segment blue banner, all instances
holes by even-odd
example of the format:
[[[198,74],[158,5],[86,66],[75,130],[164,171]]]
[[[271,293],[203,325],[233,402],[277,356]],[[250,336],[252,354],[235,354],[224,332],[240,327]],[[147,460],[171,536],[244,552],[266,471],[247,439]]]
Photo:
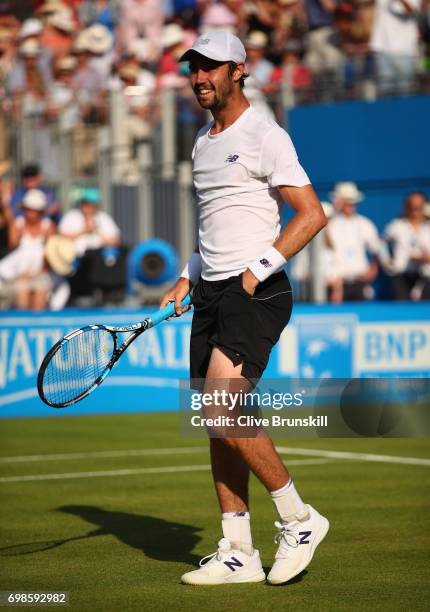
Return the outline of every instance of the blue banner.
[[[430,375],[430,310],[427,304],[407,304],[375,303],[373,304],[334,306],[295,306],[293,318],[272,353],[265,377],[272,379],[293,378],[413,377]],[[85,414],[177,410],[179,403],[179,379],[188,378],[189,338],[191,326],[191,315],[187,314],[180,318],[165,322],[146,332],[130,346],[101,387],[80,403],[56,412],[61,414]],[[71,309],[60,313],[41,314],[9,312],[3,313],[0,322],[0,417],[51,416],[55,411],[42,403],[37,394],[36,383],[37,372],[44,355],[53,343],[71,330],[86,324],[97,323],[124,325],[142,320],[150,311],[134,311],[125,309],[84,311]]]

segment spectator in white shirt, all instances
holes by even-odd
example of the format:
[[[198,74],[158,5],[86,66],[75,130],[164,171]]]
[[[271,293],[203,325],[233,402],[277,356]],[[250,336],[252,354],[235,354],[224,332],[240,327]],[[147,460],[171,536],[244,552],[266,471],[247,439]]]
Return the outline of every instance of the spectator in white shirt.
[[[389,256],[385,261],[384,266],[388,274],[392,275],[392,284],[393,296],[395,300],[430,300],[430,222],[425,217],[425,208],[427,201],[425,194],[418,192],[412,192],[405,199],[403,216],[389,223],[384,232],[384,238],[388,247]]]
[[[291,277],[299,284],[295,293],[299,301],[310,301],[312,298],[311,283],[312,259],[312,249],[311,244],[308,244],[298,253],[292,258],[291,273]],[[327,294],[331,297],[339,298],[341,294],[339,291],[339,286],[342,282],[337,272],[334,253],[328,241],[326,229],[322,229],[323,245],[318,255],[322,258],[321,263],[318,268],[323,271],[324,279],[324,283],[327,289]],[[334,215],[335,211],[334,206],[328,202],[321,202],[325,214],[328,220]]]
[[[421,0],[376,0],[376,10],[370,46],[375,54],[378,83],[381,93],[408,92],[411,88],[416,71],[419,48],[419,35],[418,16]]]
[[[7,287],[7,293],[12,296],[14,308],[22,309],[30,309],[38,311],[47,307],[52,283],[44,257],[44,245],[46,241],[55,231],[55,227],[51,220],[45,216],[48,203],[47,195],[39,189],[29,189],[23,198],[21,208],[21,215],[15,219],[10,209],[6,206],[4,210],[8,227],[8,239],[9,245],[13,250],[0,261],[0,286],[3,282]]]
[[[110,246],[118,246],[120,241],[120,230],[109,214],[103,211],[99,210],[98,206],[100,202],[100,193],[98,189],[94,188],[84,188],[77,198],[78,207],[66,213],[63,217],[59,225],[59,233],[64,236],[73,239],[75,243],[76,253],[78,257],[82,257],[87,250],[93,249],[98,249]]]
[[[375,280],[378,272],[378,264],[376,258],[380,252],[380,241],[376,227],[368,218],[355,212],[357,205],[364,197],[354,182],[343,182],[337,184],[332,195],[335,207],[338,212],[328,223],[327,232],[329,243],[333,250],[336,264],[336,270],[341,282],[334,287],[331,293],[330,299],[335,302],[350,301],[358,301],[373,298],[373,290],[370,284]],[[369,253],[372,259],[367,258]]]

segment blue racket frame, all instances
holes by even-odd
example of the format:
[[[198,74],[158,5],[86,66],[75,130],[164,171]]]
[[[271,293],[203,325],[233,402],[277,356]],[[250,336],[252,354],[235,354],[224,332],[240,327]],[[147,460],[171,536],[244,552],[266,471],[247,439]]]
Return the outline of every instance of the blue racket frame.
[[[172,302],[142,321],[126,326],[113,326],[98,324],[89,325],[75,330],[65,336],[52,346],[44,358],[38,372],[37,385],[39,396],[44,403],[54,408],[64,408],[80,401],[86,397],[100,386],[112,369],[114,365],[129,346],[145,331],[157,325],[175,314],[175,304]],[[103,371],[94,382],[86,391],[67,401],[59,403],[51,401],[47,398],[44,389],[44,375],[50,362],[63,345],[70,341],[78,335],[97,329],[107,331],[112,335],[114,343],[114,349],[110,360]],[[132,333],[121,345],[118,345],[117,333]],[[181,302],[181,307],[185,307],[193,303],[189,293]]]

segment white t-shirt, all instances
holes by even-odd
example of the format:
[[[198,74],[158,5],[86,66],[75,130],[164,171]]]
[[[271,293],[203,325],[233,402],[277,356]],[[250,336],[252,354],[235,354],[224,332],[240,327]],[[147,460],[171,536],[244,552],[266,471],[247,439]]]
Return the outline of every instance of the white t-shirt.
[[[218,134],[210,135],[213,122],[200,130],[192,153],[194,182],[198,198],[199,212],[199,247],[202,260],[202,279],[213,281],[221,280],[241,273],[275,241],[280,231],[279,210],[284,203],[276,187],[284,185],[300,187],[311,183],[299,163],[296,152],[288,134],[274,122],[263,117],[250,106],[233,124]]]
[[[393,220],[385,229],[384,234],[385,240],[393,242],[393,256],[389,264],[389,271],[396,274],[400,274],[410,270],[419,272],[425,276],[430,278],[430,264],[416,264],[410,261],[412,257],[421,257],[426,254],[430,254],[430,222],[423,222],[419,228],[415,228],[407,219],[403,218]]]
[[[95,215],[95,223],[96,231],[93,233],[86,233],[74,239],[76,251],[78,256],[82,256],[87,249],[97,249],[103,247],[106,241],[118,239],[120,232],[118,227],[112,218],[105,211],[97,211]],[[84,216],[78,208],[69,211],[64,215],[59,224],[58,228],[60,234],[66,235],[75,234],[83,231],[85,227],[85,223]]]
[[[18,246],[0,261],[0,276],[3,280],[12,281],[22,276],[35,276],[44,272],[44,246],[48,233],[52,231],[54,227],[52,222],[47,218],[43,218],[40,225],[40,234],[35,236],[25,231],[25,218],[22,216],[18,216],[15,221],[17,229],[23,232]]]
[[[370,266],[367,257],[367,252],[375,255],[379,255],[381,246],[376,227],[368,218],[358,214],[349,217],[342,214],[338,214],[328,222],[327,229],[329,240],[334,252],[336,263],[336,270],[341,278],[348,281],[352,281],[357,280],[365,274]]]
[[[376,10],[370,44],[371,49],[374,51],[398,55],[416,56],[418,53],[418,44],[419,36],[417,16],[416,13],[408,14],[406,9],[399,0],[376,0]],[[419,10],[420,4],[420,0],[407,0],[415,12]]]

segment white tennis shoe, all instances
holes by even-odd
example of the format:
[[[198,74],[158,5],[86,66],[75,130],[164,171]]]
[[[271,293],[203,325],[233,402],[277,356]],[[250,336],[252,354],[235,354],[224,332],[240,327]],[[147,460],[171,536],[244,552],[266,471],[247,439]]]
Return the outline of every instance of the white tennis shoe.
[[[239,550],[232,549],[230,543],[226,538],[222,538],[218,543],[218,551],[205,557],[199,562],[200,568],[186,573],[181,578],[182,582],[186,584],[197,585],[210,585],[232,583],[259,582],[265,581],[266,577],[263,570],[258,550],[254,550],[251,556]]]
[[[279,544],[275,558],[275,562],[267,577],[269,583],[275,585],[284,583],[292,579],[305,569],[312,560],[315,550],[319,543],[323,540],[327,533],[329,528],[329,521],[324,517],[318,513],[315,509],[308,505],[309,517],[306,521],[294,521],[287,523],[276,522],[275,525],[278,529],[278,533],[275,538],[275,542]]]

